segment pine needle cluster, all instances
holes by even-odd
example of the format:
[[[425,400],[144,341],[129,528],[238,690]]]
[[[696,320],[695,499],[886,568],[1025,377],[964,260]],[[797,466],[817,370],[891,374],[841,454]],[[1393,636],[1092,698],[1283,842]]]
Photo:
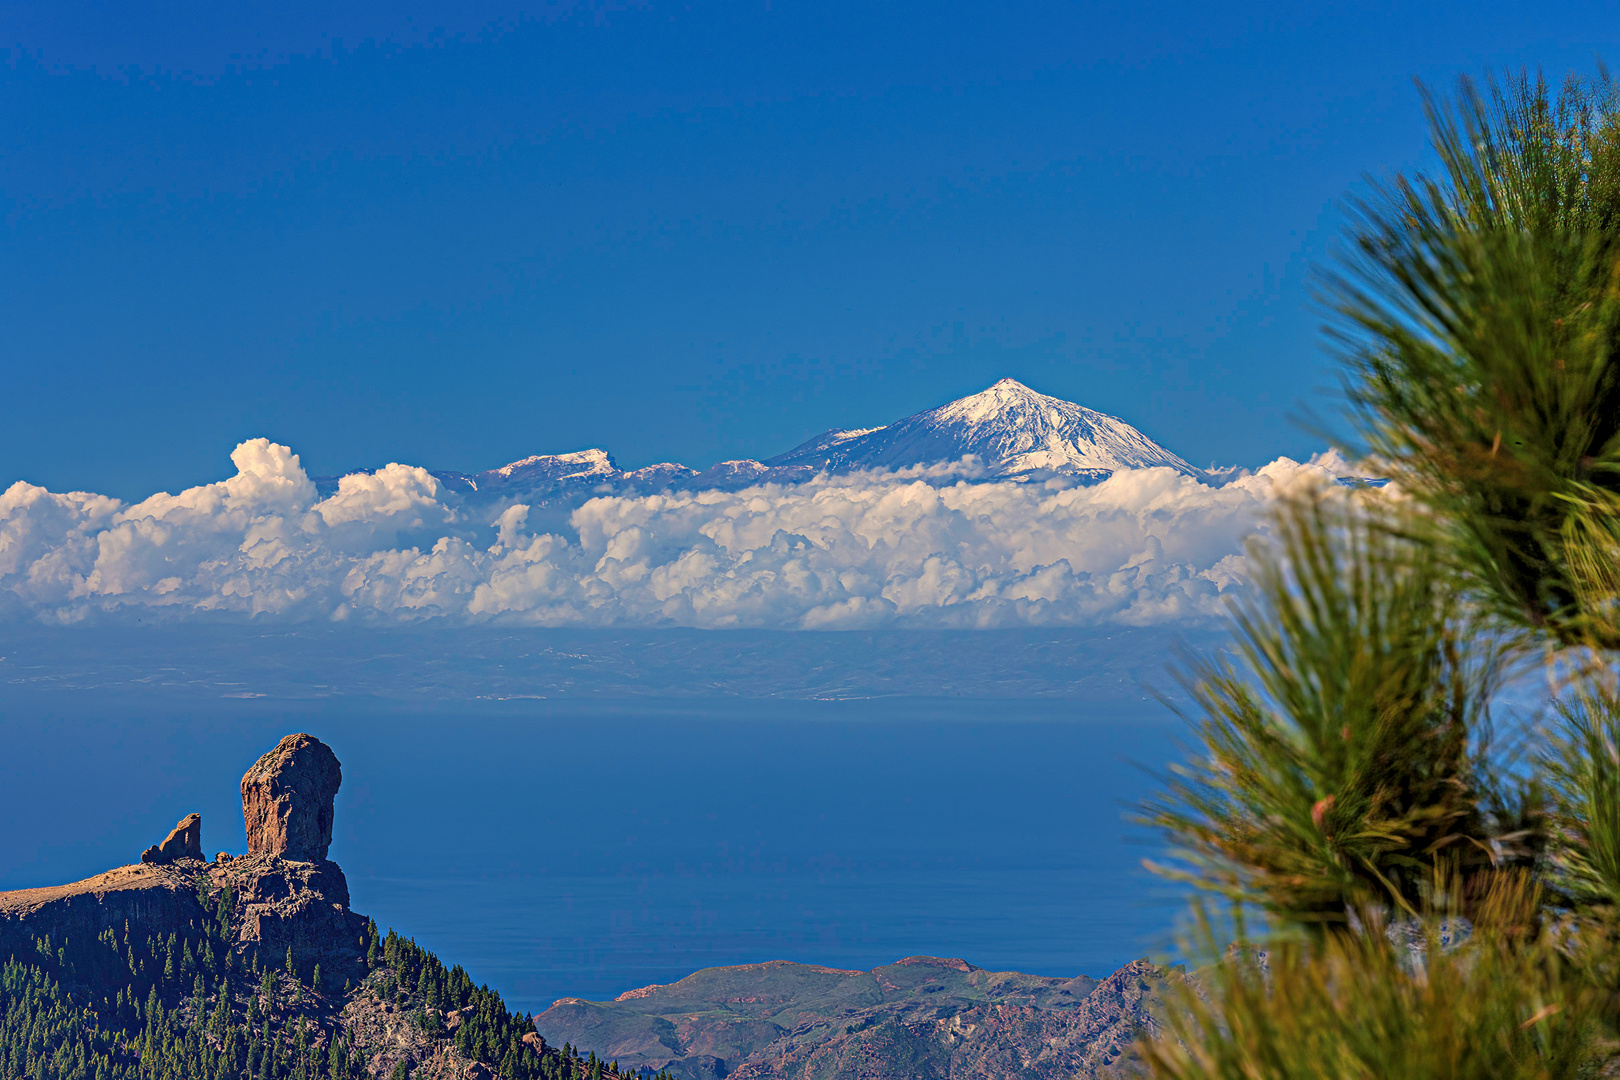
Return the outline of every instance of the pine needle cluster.
[[[1572,78],[1555,94],[1543,80],[1524,76],[1480,88],[1465,79],[1451,100],[1424,92],[1439,173],[1372,184],[1372,194],[1356,202],[1348,252],[1323,283],[1341,320],[1335,333],[1346,364],[1346,388],[1368,446],[1402,486],[1435,512],[1431,522],[1446,533],[1441,544],[1477,603],[1509,624],[1548,635],[1559,645],[1620,646],[1620,254],[1620,95],[1606,74],[1590,82]]]
[[[1607,1075],[1620,1065],[1620,628],[1620,94],[1605,74],[1556,89],[1527,76],[1425,97],[1439,171],[1380,183],[1357,205],[1345,259],[1322,279],[1337,315],[1347,394],[1372,463],[1395,482],[1387,490],[1311,488],[1279,500],[1270,543],[1250,547],[1254,598],[1236,607],[1232,655],[1189,669],[1197,750],[1141,812],[1171,840],[1174,856],[1156,868],[1230,904],[1230,917],[1211,919],[1200,901],[1195,950],[1208,961],[1166,1008],[1163,1036],[1138,1047],[1151,1075],[1164,1078],[1557,1078]],[[1542,662],[1557,687],[1524,755],[1492,745],[1492,706],[1507,679]]]

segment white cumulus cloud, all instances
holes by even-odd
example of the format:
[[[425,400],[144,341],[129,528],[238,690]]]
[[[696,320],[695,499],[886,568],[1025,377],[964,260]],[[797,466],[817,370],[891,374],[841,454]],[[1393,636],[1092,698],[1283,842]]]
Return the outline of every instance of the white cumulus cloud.
[[[423,469],[399,464],[342,478],[335,493],[322,498],[289,448],[256,438],[235,448],[231,479],[129,504],[90,493],[57,494],[19,481],[0,496],[0,611],[62,623],[129,612],[224,613],[259,618],[405,620],[523,624],[802,628],[1161,624],[1215,617],[1245,578],[1242,545],[1279,489],[1342,471],[1335,457],[1302,464],[1284,459],[1218,487],[1160,468],[1123,471],[1092,487],[969,481],[947,469],[827,476],[796,485],[592,498],[572,512],[565,529],[531,529],[529,506],[485,508],[463,502]]]

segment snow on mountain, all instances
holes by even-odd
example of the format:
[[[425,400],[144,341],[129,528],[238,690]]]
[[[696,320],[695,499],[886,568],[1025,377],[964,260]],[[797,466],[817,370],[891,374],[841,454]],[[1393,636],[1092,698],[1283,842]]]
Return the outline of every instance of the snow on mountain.
[[[766,477],[771,470],[761,462],[751,459],[721,461],[699,475],[703,482],[726,482],[741,481],[745,483],[757,482]]]
[[[620,470],[606,450],[593,448],[585,450],[553,455],[535,455],[492,469],[472,474],[450,471],[434,471],[430,474],[448,490],[473,499],[490,499],[544,497],[555,494],[567,495],[601,488],[606,485],[608,489],[622,485],[658,490],[696,472],[683,465],[661,464],[627,472]],[[334,478],[318,477],[317,488]]]
[[[882,428],[868,428],[864,429],[832,429],[813,438],[774,460],[779,460],[789,457],[803,457],[809,460],[830,456],[846,444],[882,430]]]
[[[691,490],[722,490],[733,491],[761,483],[796,483],[813,478],[817,469],[801,466],[774,468],[753,459],[721,461],[707,470],[690,477],[682,486]]]
[[[1123,421],[1080,405],[1038,393],[1009,377],[981,392],[877,428],[830,430],[777,457],[762,462],[748,459],[721,462],[702,472],[672,462],[621,471],[607,451],[595,448],[563,454],[535,455],[479,473],[432,472],[444,489],[480,502],[573,505],[593,495],[670,490],[735,490],[761,483],[796,484],[823,472],[898,469],[958,462],[969,455],[977,460],[986,479],[1018,479],[1057,475],[1084,481],[1102,480],[1118,469],[1163,466],[1202,480],[1206,475]],[[317,488],[335,490],[337,478],[319,477]]]
[[[475,475],[481,488],[506,484],[545,484],[566,481],[611,481],[622,474],[606,450],[592,449],[556,455],[536,455]]]
[[[991,478],[1016,478],[1039,474],[1056,474],[1099,479],[1119,469],[1163,466],[1197,478],[1203,473],[1122,420],[1064,400],[1037,393],[1009,377],[978,393],[873,430],[831,430],[764,464],[774,467],[807,466],[838,472],[856,469],[891,469],[958,461],[969,454],[977,458]]]
[[[697,471],[685,465],[674,463],[660,463],[641,468],[622,472],[617,479],[638,489],[657,490],[678,485],[698,475]]]

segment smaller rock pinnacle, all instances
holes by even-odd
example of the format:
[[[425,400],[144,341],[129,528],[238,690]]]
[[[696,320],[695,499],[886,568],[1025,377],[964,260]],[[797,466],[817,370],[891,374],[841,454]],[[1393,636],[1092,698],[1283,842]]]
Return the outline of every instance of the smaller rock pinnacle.
[[[146,849],[141,857],[142,863],[157,864],[169,863],[181,858],[202,859],[200,839],[200,814],[193,813],[179,821],[161,844]]]

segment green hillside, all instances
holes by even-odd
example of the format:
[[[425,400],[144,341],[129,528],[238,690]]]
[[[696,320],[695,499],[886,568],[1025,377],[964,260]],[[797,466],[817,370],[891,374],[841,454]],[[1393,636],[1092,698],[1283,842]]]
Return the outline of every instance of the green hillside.
[[[31,951],[11,954],[0,968],[0,1080],[339,1080],[498,1076],[506,1080],[582,1080],[622,1074],[612,1063],[546,1046],[529,1019],[508,1009],[498,994],[393,931],[381,936],[371,922],[358,980],[336,986],[318,967],[300,972],[291,960],[235,951],[230,895],[199,895],[204,910],[215,913],[164,935],[141,935],[125,926],[88,939],[36,937]]]

